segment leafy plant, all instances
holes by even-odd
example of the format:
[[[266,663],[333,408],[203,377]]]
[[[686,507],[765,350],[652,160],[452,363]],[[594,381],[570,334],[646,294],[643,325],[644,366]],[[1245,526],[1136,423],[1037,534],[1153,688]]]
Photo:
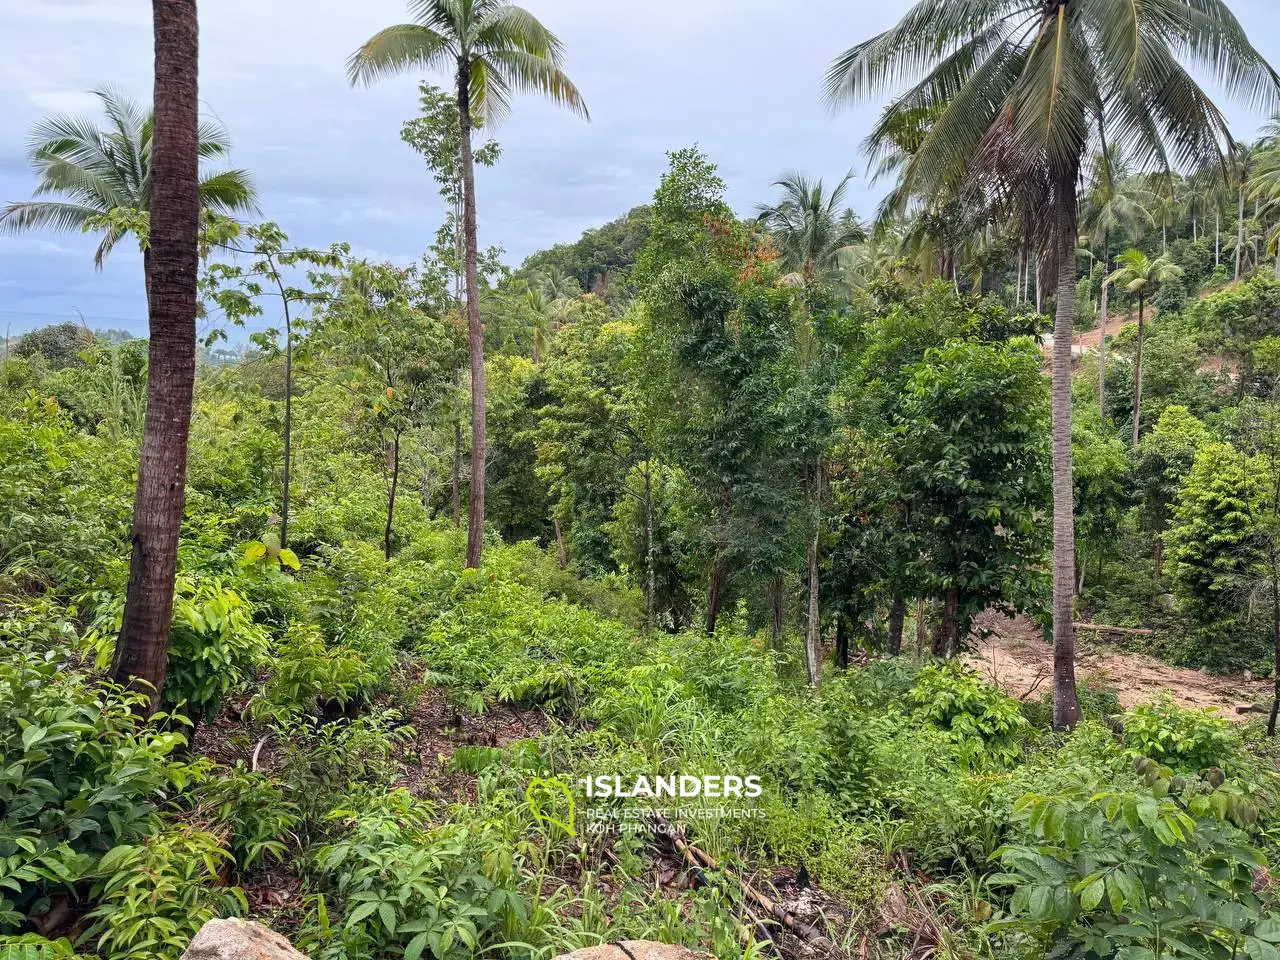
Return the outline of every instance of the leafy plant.
[[[1020,738],[1030,729],[1016,702],[986,682],[974,672],[955,665],[929,665],[922,670],[915,685],[907,695],[907,703],[913,707],[912,715],[948,733],[962,746],[978,746],[979,754],[1006,765],[1016,761],[1021,749]]]
[[[171,759],[173,753],[184,741],[182,735],[144,724],[137,714],[146,699],[140,694],[92,684],[81,674],[71,671],[65,657],[54,652],[39,655],[8,648],[0,661],[0,754],[0,906],[0,933],[13,929],[28,915],[47,911],[56,892],[74,896],[79,885],[94,872],[99,857],[118,844],[147,836],[159,829],[158,804],[172,788],[185,786],[189,776],[186,766]]]
[[[89,914],[93,922],[85,936],[96,939],[98,948],[104,955],[139,960],[172,960],[181,953],[201,926],[214,917],[238,914],[249,909],[243,893],[238,887],[221,885],[221,872],[230,855],[216,835],[189,827],[180,827],[153,834],[140,843],[115,846],[97,863],[94,893],[100,904]]]
[[[1166,695],[1149,703],[1136,706],[1125,715],[1123,722],[1123,741],[1126,746],[1137,754],[1185,773],[1198,773],[1210,768],[1231,768],[1241,757],[1241,744],[1238,736],[1228,722],[1211,709],[1201,710],[1180,708]]]
[[[1019,800],[1014,813],[1035,841],[1007,846],[1000,855],[1006,872],[992,879],[1015,886],[1009,908],[1013,916],[992,926],[1025,931],[1062,957],[1229,957],[1244,953],[1253,958],[1274,958],[1280,938],[1280,923],[1267,917],[1262,898],[1254,888],[1254,872],[1266,868],[1264,859],[1232,821],[1249,822],[1258,815],[1246,802],[1206,782],[1182,780],[1147,759],[1137,764],[1145,786],[1111,788],[1097,792],[1081,789],[1057,796],[1031,794]]]

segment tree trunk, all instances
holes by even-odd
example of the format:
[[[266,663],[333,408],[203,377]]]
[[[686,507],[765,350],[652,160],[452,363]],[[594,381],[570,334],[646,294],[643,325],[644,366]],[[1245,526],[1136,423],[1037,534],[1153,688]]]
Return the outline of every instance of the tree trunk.
[[[708,589],[708,599],[706,615],[706,631],[708,635],[714,634],[718,618],[724,584],[727,574],[727,564],[723,555],[723,546],[717,547],[710,574]]]
[[[654,524],[652,489],[652,467],[651,458],[646,458],[644,471],[645,487],[645,502],[644,506],[645,518],[646,580],[646,625],[651,629],[654,622],[656,591]]]
[[[821,679],[821,666],[819,654],[820,622],[819,530],[815,529],[810,541],[808,555],[808,613],[805,646],[807,671],[810,684],[815,690],[819,688]]]
[[[850,660],[850,654],[848,630],[848,618],[842,614],[837,617],[835,649],[836,664],[839,669],[844,670],[848,668]]]
[[[456,419],[455,424],[452,471],[452,518],[455,529],[460,528],[460,481],[461,459],[461,422]]]
[[[384,558],[390,560],[392,553],[392,540],[394,512],[396,501],[400,468],[400,434],[397,430],[393,435],[393,440],[391,454],[391,474],[388,501],[386,523],[384,533]]]
[[[457,79],[457,97],[459,110],[464,211],[465,270],[466,299],[471,378],[472,416],[472,443],[466,566],[474,568],[480,565],[483,547],[486,473],[486,401],[483,327],[479,308],[475,187],[471,137],[470,94],[471,66],[469,62],[459,59]]]
[[[1142,357],[1144,337],[1144,294],[1139,291],[1138,300],[1138,331],[1136,345],[1134,373],[1132,447],[1136,449],[1139,439],[1141,411],[1142,377]]]
[[[288,531],[290,496],[291,456],[291,410],[293,358],[292,349],[291,322],[288,299],[283,298],[286,339],[285,352],[285,393],[283,435],[283,461],[280,544],[282,549],[288,546]]]
[[[131,535],[132,550],[121,631],[116,642],[111,671],[113,681],[148,689],[152,711],[158,708],[165,682],[179,539],[184,504],[187,451],[195,373],[197,246],[200,210],[198,191],[198,24],[196,0],[153,0],[155,71],[150,207],[151,217],[147,275],[149,318],[149,367],[146,414],[140,456]]]
[[[899,593],[895,593],[892,598],[889,614],[888,625],[888,653],[892,656],[900,655],[902,642],[903,628],[905,616],[905,598]]]
[[[1079,718],[1074,669],[1074,500],[1071,434],[1072,396],[1072,334],[1076,317],[1076,260],[1077,214],[1075,190],[1077,171],[1069,170],[1060,175],[1056,231],[1054,240],[1058,257],[1058,285],[1052,363],[1052,421],[1053,541],[1054,726],[1056,730],[1073,729]]]
[[[1109,249],[1105,249],[1104,254],[1104,266],[1101,299],[1099,347],[1099,401],[1100,413],[1104,420],[1106,416],[1105,383],[1106,351],[1106,336],[1108,317],[1108,298],[1109,284],[1107,280],[1109,269]]]
[[[557,558],[560,569],[567,569],[567,552],[563,535],[561,523],[558,517],[553,517],[553,524],[556,541],[557,551]]]
[[[923,657],[924,643],[927,632],[925,620],[925,602],[923,596],[916,599],[915,624],[916,655],[917,659]]]
[[[1215,211],[1215,241],[1214,245],[1215,267],[1220,265],[1220,211]]]
[[[1237,241],[1235,260],[1234,280],[1240,279],[1244,241],[1244,191],[1242,182],[1239,191]]]

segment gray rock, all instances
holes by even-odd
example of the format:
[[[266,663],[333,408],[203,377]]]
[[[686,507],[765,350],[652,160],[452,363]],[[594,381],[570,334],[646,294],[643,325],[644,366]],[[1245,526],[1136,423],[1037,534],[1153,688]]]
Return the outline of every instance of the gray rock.
[[[671,945],[653,941],[621,941],[615,944],[608,944],[582,949],[558,956],[555,960],[709,960],[710,955],[677,945]]]
[[[205,923],[183,953],[180,960],[308,960],[307,956],[294,948],[286,938],[258,923],[235,918],[211,920]]]

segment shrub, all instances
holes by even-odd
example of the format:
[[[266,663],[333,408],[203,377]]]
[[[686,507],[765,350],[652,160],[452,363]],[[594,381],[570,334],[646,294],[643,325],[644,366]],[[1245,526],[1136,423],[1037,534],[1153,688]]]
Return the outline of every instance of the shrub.
[[[1231,768],[1241,759],[1241,741],[1229,724],[1212,709],[1204,710],[1180,708],[1166,695],[1148,704],[1136,706],[1125,715],[1123,723],[1125,746],[1140,755],[1184,773],[1195,773],[1211,768]]]
[[[114,847],[99,862],[94,892],[101,902],[89,916],[94,921],[86,936],[97,939],[98,949],[104,956],[132,960],[175,960],[206,921],[248,911],[244,893],[237,887],[221,885],[219,871],[230,856],[213,834],[186,826],[151,835],[140,843]]]
[[[322,944],[321,957],[403,956],[405,960],[417,960],[428,950],[438,960],[466,960],[501,940],[493,938],[526,915],[526,905],[514,889],[512,858],[489,826],[451,823],[430,826],[430,809],[401,789],[386,794],[352,797],[352,807],[333,810],[329,819],[344,827],[343,837],[318,849],[310,867],[327,894],[322,894],[320,915],[307,936]],[[340,910],[340,920],[329,919],[330,904]]]
[[[212,767],[198,781],[192,793],[195,804],[192,817],[210,829],[228,837],[235,863],[241,874],[269,858],[282,863],[285,859],[289,846],[297,842],[296,830],[300,821],[299,806],[290,797],[291,792],[284,784],[264,774],[247,770],[241,762],[232,769]]]
[[[1011,845],[1001,853],[1005,873],[993,879],[1014,885],[1010,919],[996,922],[994,928],[1019,930],[1052,950],[1056,957],[1181,957],[1198,960],[1207,956],[1273,958],[1280,939],[1280,923],[1264,918],[1263,902],[1253,888],[1253,871],[1265,868],[1262,855],[1247,844],[1244,832],[1231,822],[1256,819],[1257,811],[1233,795],[1202,782],[1175,778],[1149,761],[1138,763],[1145,785],[1101,791],[1078,790],[1055,796],[1030,794],[1017,803],[1016,814],[1035,843]]]
[[[980,760],[984,755],[1006,766],[1015,761],[1021,751],[1020,738],[1030,728],[1016,701],[1006,696],[975,673],[956,665],[929,665],[921,671],[916,684],[907,695],[907,703],[913,707],[913,716],[949,734],[964,749],[977,750],[972,759]]]
[[[68,661],[54,653],[37,655],[9,648],[0,663],[0,742],[0,811],[0,933],[13,928],[26,916],[47,910],[54,892],[69,892],[93,873],[101,856],[115,846],[158,831],[157,804],[171,787],[184,785],[188,769],[170,758],[184,737],[143,724],[134,712],[143,701],[143,695],[91,684],[83,675],[68,669]]]

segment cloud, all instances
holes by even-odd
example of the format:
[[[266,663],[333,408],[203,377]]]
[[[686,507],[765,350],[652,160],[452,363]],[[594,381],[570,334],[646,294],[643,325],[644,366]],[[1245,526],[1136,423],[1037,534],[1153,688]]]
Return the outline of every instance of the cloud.
[[[513,265],[541,246],[576,238],[583,228],[603,223],[650,199],[670,149],[697,143],[719,165],[733,207],[744,213],[773,194],[772,180],[792,167],[831,179],[864,165],[858,146],[879,110],[872,104],[830,118],[818,96],[824,67],[839,51],[896,23],[913,0],[868,4],[834,0],[805,0],[781,13],[773,0],[649,0],[641,5],[597,0],[529,0],[529,5],[565,44],[566,68],[591,106],[590,123],[539,100],[520,97],[509,120],[494,131],[504,150],[497,168],[477,171],[480,243],[502,245]],[[234,144],[230,164],[251,170],[260,188],[263,217],[276,219],[296,244],[318,246],[342,239],[371,257],[406,264],[430,244],[442,215],[434,184],[419,157],[399,139],[400,125],[418,111],[417,75],[389,78],[367,89],[352,89],[344,75],[346,57],[368,36],[407,17],[406,0],[209,0],[201,5],[201,95],[203,112],[224,122]],[[152,94],[150,6],[138,0],[0,0],[0,203],[28,198],[34,185],[20,150],[32,125],[47,112],[96,109],[85,93],[104,84],[119,85],[144,102]],[[74,306],[112,316],[142,315],[136,265],[114,259],[101,276],[91,271],[92,238],[41,237],[48,249],[5,247],[0,263],[5,309],[57,312]],[[1239,0],[1231,5],[1262,52],[1280,61],[1280,21],[1273,0]],[[851,187],[850,200],[860,214],[871,214],[883,189],[860,178]]]
[[[63,245],[47,238],[33,234],[6,235],[0,234],[0,251],[13,255],[34,254],[46,256],[73,256],[80,255],[82,251],[73,247]]]

